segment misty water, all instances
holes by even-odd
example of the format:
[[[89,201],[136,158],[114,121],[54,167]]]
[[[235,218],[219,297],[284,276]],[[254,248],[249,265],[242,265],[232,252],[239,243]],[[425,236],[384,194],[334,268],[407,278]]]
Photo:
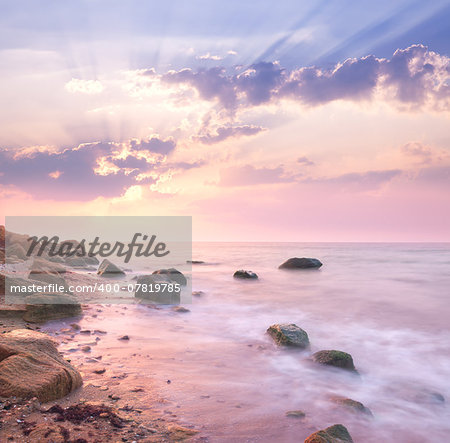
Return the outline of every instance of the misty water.
[[[448,441],[450,429],[449,389],[450,355],[450,244],[390,244],[198,243],[193,246],[195,260],[204,260],[205,264],[193,265],[192,289],[204,293],[193,297],[188,313],[175,313],[168,308],[152,309],[147,306],[93,306],[80,323],[83,328],[108,331],[97,344],[95,352],[103,356],[102,362],[114,371],[125,371],[130,375],[122,384],[149,386],[168,402],[159,411],[174,416],[183,424],[196,427],[212,442],[300,442],[313,432],[336,423],[342,423],[348,428],[355,442],[421,442]],[[295,323],[309,333],[311,350],[304,352],[278,348],[265,331],[273,323]],[[312,353],[324,349],[336,349],[351,353],[360,376],[314,365],[307,359]],[[319,258],[324,264],[320,270],[293,271],[279,270],[277,265],[294,256]],[[330,401],[330,397],[338,395],[360,401],[373,412],[373,418],[348,411]],[[258,281],[233,280],[234,271],[241,268],[255,271],[260,276]],[[289,410],[302,410],[307,414],[305,419],[285,417]],[[57,321],[45,327],[52,332],[71,321]],[[85,355],[73,353],[73,363],[84,365]],[[116,339],[125,333],[131,338],[127,343]],[[66,342],[60,350],[66,352],[75,345]]]

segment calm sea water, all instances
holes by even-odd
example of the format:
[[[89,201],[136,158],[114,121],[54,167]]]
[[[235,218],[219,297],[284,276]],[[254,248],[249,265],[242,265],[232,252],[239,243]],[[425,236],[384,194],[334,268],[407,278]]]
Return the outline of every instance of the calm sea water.
[[[187,424],[197,426],[211,442],[300,442],[312,432],[336,423],[345,424],[356,442],[425,442],[448,441],[450,429],[450,289],[450,244],[199,243],[194,245],[194,258],[207,263],[193,266],[192,287],[205,294],[193,298],[189,313],[179,314],[166,309],[152,310],[145,307],[128,307],[125,314],[122,307],[107,307],[95,318],[87,316],[82,322],[83,327],[106,329],[110,333],[99,342],[97,351],[104,354],[104,363],[126,367],[130,374],[129,380],[147,381],[168,400],[170,409]],[[312,350],[306,353],[277,348],[264,332],[272,323],[296,323],[308,332]],[[337,349],[351,353],[361,377],[309,364],[307,357],[320,349]],[[320,270],[302,271],[279,271],[279,266],[287,257],[315,257],[325,263]],[[356,415],[335,406],[329,399],[334,395],[348,397],[363,403],[373,411],[373,420]],[[233,280],[234,271],[242,268],[257,272],[259,281]],[[304,420],[286,417],[284,412],[301,409],[307,414]],[[116,339],[126,333],[132,338],[126,348]],[[437,393],[445,397],[447,402],[439,401]]]

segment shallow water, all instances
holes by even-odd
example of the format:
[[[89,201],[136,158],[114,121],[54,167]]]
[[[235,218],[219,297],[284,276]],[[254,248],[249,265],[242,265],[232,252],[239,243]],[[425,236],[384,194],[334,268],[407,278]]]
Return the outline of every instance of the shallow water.
[[[448,301],[450,284],[450,244],[375,244],[205,243],[194,245],[194,258],[208,263],[193,266],[192,289],[204,291],[203,295],[193,298],[189,313],[175,313],[166,308],[156,310],[143,306],[103,306],[95,319],[89,314],[81,322],[82,327],[109,331],[97,344],[95,352],[103,355],[103,363],[128,372],[130,389],[138,379],[143,386],[148,383],[168,400],[168,405],[185,424],[194,425],[213,442],[300,442],[313,431],[341,422],[348,428],[355,442],[422,442],[447,441],[450,430],[450,412],[448,404],[439,402],[431,393],[436,392],[450,400],[449,378],[450,366],[450,310]],[[295,323],[307,331],[311,342],[311,352],[299,352],[277,348],[265,333],[269,325],[282,322]],[[338,349],[351,353],[360,376],[311,365],[307,358],[311,353],[323,349]],[[286,259],[295,256],[317,257],[325,264],[320,270],[300,271],[284,271],[276,268]],[[360,401],[373,411],[374,419],[354,414],[334,405],[329,399],[331,395],[340,395]],[[233,280],[233,271],[242,268],[252,270],[260,276],[258,281]],[[286,411],[300,409],[306,412],[305,420],[285,417]],[[46,328],[54,331],[65,322],[54,322]],[[74,362],[80,362],[86,356],[74,353]],[[130,335],[130,342],[117,341],[124,334]],[[75,345],[68,343],[61,350],[66,351]]]

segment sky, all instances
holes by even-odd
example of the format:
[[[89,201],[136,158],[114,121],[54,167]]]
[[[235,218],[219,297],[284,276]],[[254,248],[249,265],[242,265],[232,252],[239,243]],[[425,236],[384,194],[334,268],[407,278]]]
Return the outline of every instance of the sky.
[[[450,1],[277,1],[220,1],[76,0],[0,1],[0,224],[11,215],[192,215],[194,241],[450,241]]]

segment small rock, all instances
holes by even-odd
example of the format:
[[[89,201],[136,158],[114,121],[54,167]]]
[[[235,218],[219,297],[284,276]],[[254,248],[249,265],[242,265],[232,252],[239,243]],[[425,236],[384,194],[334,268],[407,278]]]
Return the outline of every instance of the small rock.
[[[352,412],[357,413],[361,413],[369,416],[373,416],[373,415],[370,409],[366,407],[360,402],[356,401],[352,399],[343,397],[335,396],[336,397],[331,397],[331,401],[340,406],[344,407]]]
[[[334,367],[356,372],[352,357],[351,355],[345,352],[336,350],[323,350],[315,353],[312,357],[313,361],[322,365],[332,366]]]
[[[322,263],[318,259],[312,258],[304,258],[306,257],[300,258],[295,257],[289,259],[280,265],[278,269],[317,269],[321,267]]]
[[[258,279],[258,275],[255,273],[251,271],[243,270],[239,270],[235,272],[233,276],[234,278],[245,279]]]
[[[91,347],[89,346],[83,346],[82,348],[81,346],[81,351],[84,352],[89,352],[91,351]]]
[[[173,308],[172,306],[172,311],[180,313],[186,313],[190,312],[190,310],[184,307],[180,306],[174,306]]]
[[[204,295],[204,292],[202,291],[193,291],[192,294],[194,296],[198,296],[196,297]]]
[[[100,375],[106,372],[106,369],[104,368],[96,368],[98,369],[94,369],[93,372],[94,373]]]
[[[292,411],[287,411],[286,414],[287,417],[302,418],[304,418],[306,415],[304,411],[298,410],[294,410]]]
[[[127,341],[125,340],[130,340],[130,339],[128,335],[125,335],[117,339],[119,340],[123,340]]]
[[[341,424],[337,424],[327,428],[323,430],[318,431],[310,435],[303,443],[354,443],[347,429]]]
[[[298,347],[304,349],[309,348],[310,344],[308,334],[301,328],[294,324],[274,324],[267,329],[267,333],[271,336],[278,345]]]

